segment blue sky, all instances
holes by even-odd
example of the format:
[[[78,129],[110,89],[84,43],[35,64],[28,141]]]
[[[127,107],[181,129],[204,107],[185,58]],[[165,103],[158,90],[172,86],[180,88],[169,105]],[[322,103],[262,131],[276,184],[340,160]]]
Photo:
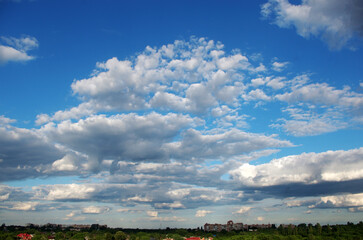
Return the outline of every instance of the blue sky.
[[[363,149],[362,145],[363,99],[362,4],[357,0],[339,1],[308,0],[302,1],[272,0],[250,1],[37,1],[3,1],[0,6],[0,216],[6,224],[47,223],[101,223],[116,227],[198,227],[207,222],[223,223],[229,220],[246,223],[340,223],[361,221],[362,216]]]

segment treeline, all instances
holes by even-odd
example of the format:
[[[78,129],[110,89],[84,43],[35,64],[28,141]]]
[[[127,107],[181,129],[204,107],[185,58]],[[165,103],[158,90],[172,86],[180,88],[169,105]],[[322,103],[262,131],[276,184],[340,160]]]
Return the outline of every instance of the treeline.
[[[207,238],[211,237],[215,240],[272,240],[299,239],[303,240],[307,239],[324,240],[336,239],[363,240],[363,223],[354,224],[349,222],[345,225],[326,225],[322,226],[319,224],[314,225],[310,224],[289,225],[287,226],[281,225],[277,227],[273,227],[268,229],[251,229],[251,231],[239,231],[205,232],[201,229],[162,229],[158,230],[132,229],[104,228],[93,229],[91,228],[78,231],[74,231],[63,229],[30,228],[13,226],[8,226],[5,228],[1,228],[0,235],[0,240],[20,240],[17,236],[20,233],[26,233],[34,235],[32,240],[86,240],[159,240],[166,239],[183,240],[186,238],[194,236],[194,237]]]
[[[275,227],[267,229],[256,229],[256,231],[240,232],[236,234],[235,232],[225,232],[223,235],[217,234],[215,240],[250,240],[254,239],[259,240],[259,239],[266,240],[327,240],[335,239],[350,240],[363,240],[363,221],[356,224],[348,222],[346,225],[327,225],[321,226],[318,222],[316,225],[308,224],[291,225]]]

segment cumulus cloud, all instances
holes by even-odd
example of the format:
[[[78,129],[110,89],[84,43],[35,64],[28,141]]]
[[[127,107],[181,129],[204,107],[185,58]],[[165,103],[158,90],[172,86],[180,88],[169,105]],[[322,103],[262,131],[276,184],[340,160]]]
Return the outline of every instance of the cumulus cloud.
[[[156,211],[146,211],[147,215],[151,217],[157,217],[158,216],[158,212]]]
[[[13,127],[9,125],[0,125],[0,157],[3,161],[0,161],[0,181],[9,180],[21,179],[29,177],[34,177],[41,176],[46,168],[46,165],[53,161],[61,158],[64,156],[64,152],[49,141],[46,137],[35,130],[31,130]]]
[[[204,133],[189,127],[198,126],[201,121],[197,118],[192,118],[188,115],[170,113],[165,116],[154,112],[146,115],[126,114],[107,117],[103,115],[97,115],[82,119],[77,122],[64,121],[56,125],[50,124],[43,126],[40,131],[49,138],[70,149],[87,155],[87,158],[68,154],[52,163],[52,169],[60,171],[74,171],[78,168],[91,171],[99,171],[104,159],[114,159],[115,163],[122,161],[141,162],[169,162],[170,158],[187,161],[197,161],[202,162],[209,159],[219,158],[223,159],[234,158],[240,158],[247,154],[268,148],[277,148],[293,146],[291,142],[277,139],[277,135],[267,136],[260,134],[249,133],[236,129],[228,131],[221,129],[221,133]],[[114,164],[109,167],[114,171],[119,168]],[[179,135],[180,142],[173,140]]]
[[[179,201],[175,201],[171,203],[156,203],[154,204],[155,208],[164,209],[181,209],[186,207]]]
[[[40,203],[36,202],[17,202],[16,204],[15,202],[11,208],[9,208],[10,210],[25,211],[35,211],[37,206]]]
[[[288,114],[289,119],[282,118],[277,121],[271,127],[281,128],[290,134],[297,136],[301,136],[318,135],[323,133],[336,131],[354,125],[362,115],[363,103],[363,95],[352,91],[348,86],[341,89],[337,89],[325,83],[311,84],[305,84],[308,78],[301,75],[302,79],[295,78],[286,84],[290,85],[290,90],[280,94],[275,94],[275,99],[288,103],[289,107],[282,109],[282,112]]]
[[[238,210],[233,213],[240,214],[244,214],[248,212],[253,208],[251,207],[244,206],[242,207]]]
[[[206,210],[197,210],[196,215],[195,213],[195,217],[204,217],[208,214],[212,213],[214,211]]]
[[[362,108],[363,102],[363,95],[361,94],[352,92],[349,87],[340,90],[328,85],[327,83],[318,83],[312,84],[304,85],[300,87],[293,87],[292,91],[281,94],[276,95],[276,98],[281,101],[284,101],[289,103],[304,102],[329,106],[334,105],[345,107]]]
[[[92,176],[91,182],[34,186],[27,194],[21,190],[0,185],[0,200],[8,211],[12,208],[37,210],[43,207],[39,202],[52,202],[68,204],[72,202],[100,202],[124,207],[119,212],[135,212],[148,215],[152,221],[183,221],[178,218],[159,216],[168,210],[196,209],[196,217],[202,217],[212,212],[204,208],[213,205],[248,205],[251,201],[273,196],[297,195],[312,196],[332,195],[343,192],[359,193],[362,180],[361,163],[362,149],[303,154],[283,157],[261,165],[254,165],[248,162],[276,153],[282,148],[296,146],[291,142],[275,134],[254,133],[248,130],[249,122],[255,119],[247,112],[251,105],[262,103],[274,110],[277,104],[283,117],[272,121],[271,128],[280,128],[289,134],[296,136],[314,135],[342,129],[352,125],[349,118],[360,117],[363,96],[346,87],[338,89],[326,83],[314,84],[308,75],[284,76],[282,72],[287,63],[274,62],[275,75],[265,76],[260,63],[256,69],[248,58],[237,51],[228,54],[224,52],[222,43],[193,38],[189,42],[179,41],[157,48],[146,47],[145,51],[128,60],[111,59],[99,64],[92,76],[74,81],[71,87],[75,95],[81,99],[81,104],[71,109],[58,111],[53,115],[39,114],[35,123],[43,125],[36,129],[25,129],[12,126],[15,121],[0,115],[0,181],[51,176]],[[99,214],[107,212],[110,207],[87,204],[66,218],[73,219],[80,213]],[[233,213],[244,214],[253,208],[245,206]],[[294,185],[297,189],[292,192],[281,187]],[[16,205],[20,201],[27,203],[34,200],[34,204]],[[146,210],[140,210],[139,206],[149,206]],[[75,208],[66,208],[69,212]]]
[[[75,161],[74,156],[70,155],[65,155],[64,157],[53,162],[52,166],[52,170],[57,171],[74,171],[78,169],[79,168],[75,165]]]
[[[345,151],[329,151],[321,153],[306,153],[299,155],[293,155],[279,159],[275,159],[268,163],[255,166],[247,163],[243,164],[239,169],[229,171],[232,177],[236,181],[237,181],[246,186],[268,186],[285,184],[290,183],[295,183],[314,184],[324,182],[336,182],[360,179],[363,177],[362,164],[363,148],[362,148]]]
[[[156,109],[176,111],[201,115],[207,114],[210,109],[223,104],[233,105],[237,103],[244,86],[242,82],[243,74],[235,74],[240,71],[255,73],[255,67],[249,62],[247,57],[239,53],[226,54],[221,43],[203,38],[191,38],[190,42],[182,41],[175,41],[174,43],[157,48],[146,47],[145,51],[136,56],[133,60],[119,60],[115,58],[110,59],[103,63],[98,63],[96,72],[91,77],[74,81],[71,86],[74,94],[80,97],[83,101],[80,105],[69,110],[59,111],[52,116],[44,114],[39,115],[37,123],[42,124],[48,121],[58,121],[70,118],[79,118],[99,111]]]
[[[0,126],[5,126],[10,124],[11,123],[17,122],[16,121],[16,120],[8,118],[3,115],[1,115],[0,118]]]
[[[187,219],[182,217],[173,216],[171,217],[152,217],[148,220],[154,221],[165,222],[182,222],[187,221]]]
[[[348,211],[351,212],[363,212],[363,207],[355,207],[351,208],[348,208]]]
[[[50,200],[83,200],[90,199],[92,195],[96,192],[98,192],[101,190],[94,185],[67,184],[62,184],[64,185],[53,185],[34,187],[33,188],[36,192],[35,196],[39,199]]]
[[[333,120],[329,118],[321,117],[319,118],[313,117],[309,119],[292,120],[280,119],[279,122],[281,123],[272,124],[269,126],[276,128],[281,128],[289,134],[296,136],[310,136],[319,135],[323,133],[331,132],[336,131],[340,129],[346,128],[347,123],[337,120]]]
[[[101,161],[107,158],[114,158],[135,161],[165,161],[167,157],[165,151],[161,148],[164,142],[169,141],[178,134],[179,130],[194,122],[191,117],[172,113],[165,115],[154,113],[143,116],[132,114],[116,115],[111,117],[107,117],[103,115],[92,116],[74,123],[65,120],[57,125],[47,125],[42,128],[42,132],[51,138],[67,147],[80,152],[88,154],[88,163],[83,167],[90,170],[97,170]],[[62,167],[73,171],[75,168],[73,161],[70,157],[66,156],[66,158],[53,163],[53,168],[62,163]]]
[[[34,56],[28,55],[28,53],[27,52],[38,47],[38,42],[36,38],[32,37],[23,37],[19,38],[9,37],[2,37],[4,36],[0,37],[0,63],[4,64],[5,63],[13,61],[16,62],[23,62],[31,60],[35,58]]]
[[[53,121],[63,121],[94,116],[99,112],[120,111],[153,111],[161,113],[174,112],[185,115],[196,116],[205,119],[213,117],[215,124],[222,128],[246,128],[250,125],[246,121],[246,115],[240,112],[244,106],[252,103],[257,107],[263,104],[275,105],[278,101],[289,106],[300,103],[313,105],[321,114],[309,120],[298,120],[290,116],[283,121],[270,126],[281,128],[288,133],[298,136],[318,134],[339,130],[359,123],[362,116],[363,102],[362,94],[357,93],[346,87],[339,89],[326,83],[313,83],[309,76],[305,74],[294,77],[290,79],[281,74],[290,62],[273,60],[272,67],[280,76],[264,76],[264,72],[258,72],[248,58],[237,51],[225,53],[223,44],[202,38],[191,38],[190,41],[179,41],[159,47],[146,47],[144,51],[127,60],[121,60],[114,58],[97,64],[97,68],[90,77],[74,81],[71,86],[73,93],[81,99],[81,104],[70,109],[57,111],[54,115],[38,114],[36,123],[41,125]],[[337,118],[323,112],[328,108],[344,116]],[[308,129],[297,133],[296,129]]]
[[[355,35],[362,36],[363,32],[363,5],[361,1],[357,0],[345,0],[347,1],[333,0],[329,1],[323,0],[303,0],[301,4],[292,4],[287,0],[269,0],[268,2],[262,5],[261,13],[264,17],[272,19],[273,23],[283,28],[295,27],[298,34],[303,37],[308,38],[312,35],[321,39],[328,44],[329,48],[338,50],[345,46]]]
[[[32,195],[29,193],[24,192],[21,188],[13,187],[8,186],[3,184],[0,184],[0,201],[4,202],[21,201],[28,201],[31,197]]]
[[[341,195],[331,196],[321,197],[320,201],[318,201],[314,207],[321,207],[319,208],[326,207],[362,207],[363,205],[363,193],[358,193],[360,194],[353,194]]]
[[[312,199],[302,200],[298,200],[286,201],[284,204],[288,207],[306,207],[310,209],[317,208],[346,208],[350,211],[359,211],[362,209],[363,205],[363,194],[361,193],[357,193],[355,194],[350,194],[330,195]],[[310,212],[311,214],[311,209]]]
[[[107,207],[93,206],[87,206],[89,207],[85,207],[82,209],[82,213],[89,214],[99,214],[107,212],[111,209]]]
[[[173,157],[184,159],[189,156],[194,160],[200,159],[222,158],[222,159],[242,155],[266,148],[281,147],[287,147],[294,146],[288,141],[279,140],[274,138],[276,136],[268,136],[249,133],[235,129],[226,132],[215,134],[206,134],[204,135],[200,132],[191,129],[185,132],[183,136],[183,140],[180,142],[175,142],[167,144],[166,145]]]
[[[275,71],[280,72],[284,70],[289,63],[290,62],[278,62],[276,61],[272,63],[272,69]]]

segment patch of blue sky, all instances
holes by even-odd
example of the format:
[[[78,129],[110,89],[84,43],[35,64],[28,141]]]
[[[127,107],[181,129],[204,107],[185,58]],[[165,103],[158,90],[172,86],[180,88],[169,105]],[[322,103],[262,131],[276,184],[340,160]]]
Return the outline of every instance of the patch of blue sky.
[[[32,187],[42,185],[48,185],[65,184],[69,184],[82,182],[85,179],[83,179],[79,176],[54,176],[56,177],[38,178],[29,178],[24,180],[8,181],[2,183],[12,187],[18,187],[22,188],[27,191],[32,189]]]

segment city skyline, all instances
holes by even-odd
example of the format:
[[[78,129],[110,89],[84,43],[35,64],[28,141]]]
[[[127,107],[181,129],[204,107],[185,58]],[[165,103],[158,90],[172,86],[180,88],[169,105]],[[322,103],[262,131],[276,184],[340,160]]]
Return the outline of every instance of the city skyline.
[[[283,0],[233,1],[128,1],[50,1],[0,0],[0,217],[6,225],[33,223],[85,224],[92,223],[106,224],[111,227],[136,228],[158,228],[161,224],[165,227],[188,228],[206,223],[225,223],[230,220],[247,224],[263,223],[286,224],[313,223],[330,224],[362,221],[363,211],[363,141],[362,134],[363,112],[363,47],[362,40],[363,6],[360,1],[316,0],[291,1]]]

